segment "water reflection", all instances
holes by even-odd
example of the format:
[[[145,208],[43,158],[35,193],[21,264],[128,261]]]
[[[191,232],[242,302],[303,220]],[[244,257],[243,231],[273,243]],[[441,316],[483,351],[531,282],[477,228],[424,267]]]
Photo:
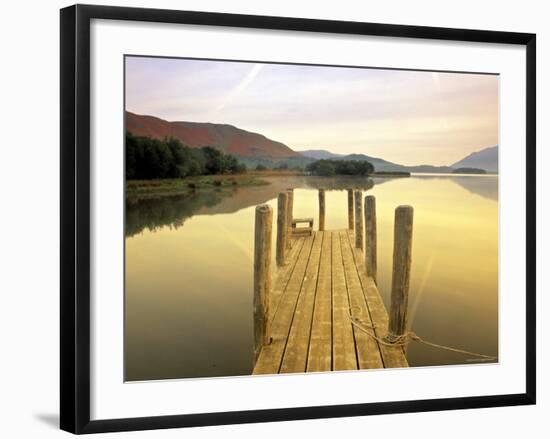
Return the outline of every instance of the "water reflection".
[[[126,198],[126,228],[125,233],[128,238],[145,230],[154,231],[165,226],[172,227],[176,229],[184,224],[186,220],[195,215],[212,215],[233,213],[245,208],[258,205],[276,197],[282,191],[290,187],[295,188],[314,189],[325,188],[333,190],[343,190],[351,187],[363,190],[367,190],[373,187],[373,180],[366,178],[352,178],[334,177],[329,178],[293,176],[284,178],[265,178],[271,184],[238,188],[226,188],[214,190],[198,190],[190,194],[141,198]]]
[[[411,178],[415,178],[429,180],[442,180],[456,184],[473,194],[481,196],[491,200],[498,201],[498,175],[490,175],[440,174],[413,174]],[[391,181],[391,179],[375,179],[375,184],[381,184],[385,182]]]
[[[428,340],[490,355],[498,355],[498,181],[496,177],[414,176],[409,178],[389,179],[359,180],[304,177],[274,178],[271,185],[196,193],[189,196],[127,201],[126,237],[125,350],[126,379],[133,380],[192,377],[246,375],[251,372],[253,359],[252,282],[252,262],[254,209],[257,204],[268,203],[276,210],[276,194],[289,187],[295,187],[295,216],[313,216],[317,227],[317,188],[334,189],[326,193],[326,229],[341,229],[347,227],[347,194],[343,189],[360,186],[376,196],[378,221],[378,278],[380,291],[388,307],[390,295],[394,208],[400,204],[412,204],[415,209],[410,305],[410,322],[414,331]],[[422,345],[412,345],[407,353],[411,365],[465,364],[465,356],[438,351]]]
[[[479,178],[464,176],[466,177],[456,177],[452,179],[453,182],[459,185],[468,191],[474,194],[479,195],[486,198],[491,200],[498,201],[498,187],[497,180],[496,176],[490,176],[486,177],[487,181],[483,178]]]

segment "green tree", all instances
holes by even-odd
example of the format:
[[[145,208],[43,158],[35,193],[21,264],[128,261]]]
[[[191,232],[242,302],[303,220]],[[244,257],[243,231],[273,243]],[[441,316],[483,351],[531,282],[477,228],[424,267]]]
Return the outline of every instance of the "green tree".
[[[135,179],[183,178],[189,176],[212,174],[234,174],[246,172],[246,166],[240,162],[235,156],[225,153],[213,147],[191,148],[182,144],[178,139],[168,138],[161,140],[143,136],[136,136],[127,131],[126,136],[126,179]]]

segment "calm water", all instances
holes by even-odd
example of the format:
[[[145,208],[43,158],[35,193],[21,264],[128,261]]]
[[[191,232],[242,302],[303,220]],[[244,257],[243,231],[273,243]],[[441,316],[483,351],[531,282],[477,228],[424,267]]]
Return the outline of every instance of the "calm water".
[[[414,205],[413,259],[409,305],[411,329],[424,338],[437,343],[497,356],[498,350],[498,178],[493,176],[434,176],[418,175],[410,178],[362,180],[351,183],[349,179],[325,179],[313,177],[297,177],[271,180],[272,185],[207,192],[185,197],[166,197],[154,200],[127,201],[125,328],[126,380],[242,375],[250,374],[253,366],[252,286],[254,209],[257,204],[268,203],[276,210],[276,195],[286,187],[295,187],[294,216],[314,216],[316,226],[318,207],[317,187],[334,188],[326,193],[326,229],[343,229],[347,227],[347,186],[361,187],[377,198],[379,288],[385,302],[389,307],[394,209],[398,204]],[[411,366],[470,364],[463,355],[455,354],[412,343],[407,354]]]

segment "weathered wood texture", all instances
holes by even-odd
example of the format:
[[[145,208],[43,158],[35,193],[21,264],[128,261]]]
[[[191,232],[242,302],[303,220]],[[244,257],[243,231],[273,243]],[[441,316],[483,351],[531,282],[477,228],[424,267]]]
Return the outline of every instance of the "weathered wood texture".
[[[355,343],[352,324],[349,317],[350,309],[349,299],[347,290],[342,257],[341,242],[338,232],[332,232],[332,269],[333,281],[332,285],[333,305],[333,344],[332,348],[333,362],[333,370],[352,370],[357,369],[357,361]]]
[[[313,218],[294,218],[292,221],[292,225],[290,238],[300,236],[306,236],[304,235],[312,236],[313,232],[313,228],[314,220]],[[299,223],[300,225],[305,223],[309,224],[307,226],[297,227]]]
[[[270,299],[269,294],[271,290],[271,260],[272,218],[273,214],[271,206],[265,205],[256,206],[255,215],[254,263],[254,281],[253,279],[254,291],[253,304],[255,352],[255,358],[259,357],[262,347],[269,344],[270,331],[269,324],[269,311]]]
[[[365,228],[365,264],[367,275],[371,277],[377,284],[377,231],[376,208],[376,201],[374,196],[366,196],[364,204]]]
[[[288,197],[287,206],[287,220],[288,232],[288,236],[291,237],[292,231],[293,209],[294,189],[290,188],[288,189],[287,190]],[[287,247],[289,250],[292,246],[292,242],[293,243],[292,239],[288,239],[287,242]]]
[[[324,231],[325,229],[325,190],[323,189],[319,189],[318,193],[319,203],[319,231]]]
[[[389,329],[389,333],[397,336],[405,333],[407,329],[407,314],[412,248],[413,208],[410,206],[398,206],[395,211],[393,262],[391,299]]]
[[[359,262],[363,259],[362,253],[358,248],[353,248],[354,256],[356,262],[361,283],[364,293],[371,319],[375,324],[373,330],[374,334],[380,339],[384,339],[387,335],[388,321],[389,321],[388,314],[380,294],[375,283],[366,273],[365,266]],[[388,346],[384,344],[379,344],[379,346],[385,368],[393,368],[408,367],[408,363],[404,354],[404,350],[399,346]],[[350,247],[353,247],[352,236],[348,236],[350,240]]]
[[[366,273],[362,251],[354,248],[354,233],[347,230],[341,231],[319,231],[310,236],[294,239],[292,250],[287,255],[287,262],[278,272],[274,282],[273,299],[270,306],[271,344],[263,346],[254,368],[254,374],[300,373],[307,371],[354,370],[363,368],[408,367],[403,350],[399,347],[389,347],[381,345],[373,338],[352,324],[351,315],[374,328],[372,333],[379,337],[385,337],[388,325],[388,315],[375,283]]]
[[[354,227],[354,196],[352,188],[347,190],[348,194],[348,229],[353,231]]]
[[[355,245],[356,248],[363,249],[363,232],[364,234],[363,225],[362,200],[362,193],[356,190],[355,195]]]
[[[287,242],[289,234],[288,223],[288,214],[287,210],[288,204],[288,195],[285,191],[278,195],[277,212],[277,229],[276,252],[276,261],[278,266],[284,265],[287,251]]]

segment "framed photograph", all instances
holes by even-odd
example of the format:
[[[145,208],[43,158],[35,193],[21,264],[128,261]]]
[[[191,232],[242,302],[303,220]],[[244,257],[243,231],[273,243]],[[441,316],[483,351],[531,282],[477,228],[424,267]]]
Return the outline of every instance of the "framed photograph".
[[[78,5],[61,9],[61,429],[84,433],[535,404],[535,34],[196,12]]]

